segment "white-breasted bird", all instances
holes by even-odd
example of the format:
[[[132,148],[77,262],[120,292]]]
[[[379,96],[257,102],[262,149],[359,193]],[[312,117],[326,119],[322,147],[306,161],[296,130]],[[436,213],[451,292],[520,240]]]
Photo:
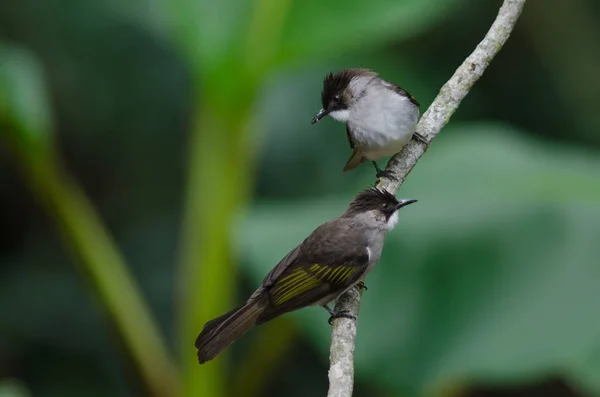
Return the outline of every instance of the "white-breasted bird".
[[[386,172],[381,170],[375,161],[383,157],[390,156],[400,151],[410,140],[414,135],[419,140],[426,143],[425,139],[414,132],[420,113],[419,104],[413,96],[397,85],[380,78],[377,73],[367,69],[345,69],[338,72],[328,74],[324,79],[321,97],[323,107],[313,119],[312,124],[316,123],[324,117],[329,115],[338,121],[346,123],[347,136],[353,153],[344,168],[344,172],[354,169],[365,160],[371,161],[376,169],[378,177],[383,176],[394,177]]]

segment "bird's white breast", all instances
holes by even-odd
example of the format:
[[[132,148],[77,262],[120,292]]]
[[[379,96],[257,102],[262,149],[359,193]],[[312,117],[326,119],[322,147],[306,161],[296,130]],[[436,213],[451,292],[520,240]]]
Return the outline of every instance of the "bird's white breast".
[[[348,115],[347,121],[353,136],[355,143],[360,149],[368,160],[376,160],[382,157],[391,155],[400,151],[405,144],[409,142],[415,130],[419,114],[419,109],[408,97],[402,96],[384,86],[385,82],[378,86],[367,90],[365,95],[355,103]]]
[[[391,230],[397,225],[398,221],[398,210],[391,215],[386,224],[386,226],[387,230]]]
[[[350,111],[346,109],[342,110],[332,111],[330,114],[331,117],[340,122],[347,122],[350,116]]]

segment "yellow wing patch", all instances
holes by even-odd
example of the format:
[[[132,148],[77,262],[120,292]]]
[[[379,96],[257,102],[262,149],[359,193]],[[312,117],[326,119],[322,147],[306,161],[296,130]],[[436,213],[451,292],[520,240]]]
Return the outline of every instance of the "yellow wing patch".
[[[342,284],[358,269],[354,266],[339,266],[335,267],[316,264],[307,269],[303,268],[296,269],[276,282],[271,293],[272,301],[276,306],[284,303],[295,297],[316,287],[321,284],[326,283]]]

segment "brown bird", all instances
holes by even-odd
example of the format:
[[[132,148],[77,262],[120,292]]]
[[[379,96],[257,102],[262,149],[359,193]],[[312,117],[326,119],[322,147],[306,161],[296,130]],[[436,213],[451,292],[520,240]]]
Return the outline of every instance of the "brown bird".
[[[334,313],[327,304],[358,283],[375,265],[380,258],[386,233],[397,224],[399,209],[417,200],[398,200],[389,192],[375,188],[370,188],[358,194],[342,215],[323,224],[316,229],[299,245],[290,251],[271,271],[265,278],[260,286],[243,305],[206,323],[195,342],[200,364],[213,359],[224,349],[255,325],[261,324],[285,313],[308,306],[317,305],[323,306],[333,318],[349,316],[345,313]]]

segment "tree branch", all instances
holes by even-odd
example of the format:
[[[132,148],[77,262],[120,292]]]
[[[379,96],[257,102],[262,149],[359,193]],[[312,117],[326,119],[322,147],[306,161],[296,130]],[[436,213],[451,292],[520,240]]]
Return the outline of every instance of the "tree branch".
[[[484,38],[443,87],[431,105],[421,118],[417,126],[417,132],[431,142],[447,123],[471,88],[483,74],[486,68],[508,39],[521,13],[526,0],[505,0],[502,5],[494,22]],[[355,341],[357,329],[357,320],[338,318],[333,322],[330,352],[329,387],[328,397],[351,397],[353,389],[354,366],[353,361]],[[393,156],[388,163],[386,170],[391,171],[398,180],[378,179],[376,186],[395,193],[429,146],[413,140],[405,146],[401,152]],[[343,311],[358,319],[361,293],[356,289],[352,289],[337,300],[335,307],[336,312]]]

